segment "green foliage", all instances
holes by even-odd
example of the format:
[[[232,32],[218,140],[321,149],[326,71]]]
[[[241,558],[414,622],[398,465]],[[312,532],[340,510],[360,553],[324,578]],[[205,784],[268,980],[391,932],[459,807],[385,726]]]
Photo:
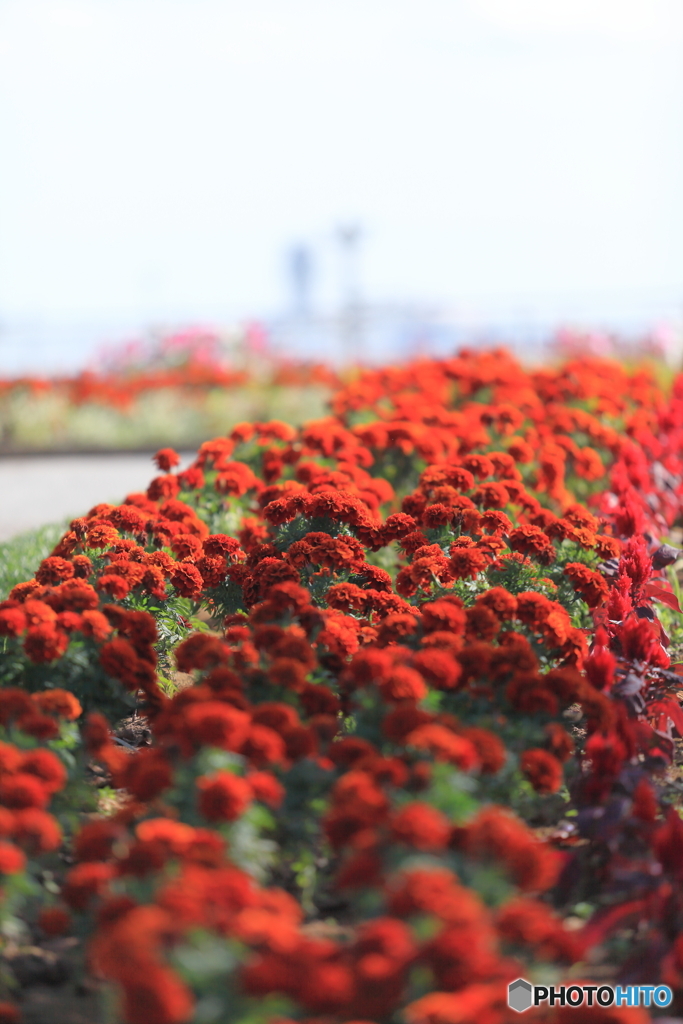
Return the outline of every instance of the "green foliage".
[[[0,600],[5,599],[10,590],[17,584],[31,578],[42,560],[47,557],[63,535],[69,522],[65,522],[46,525],[36,530],[23,533],[5,542],[0,543]]]

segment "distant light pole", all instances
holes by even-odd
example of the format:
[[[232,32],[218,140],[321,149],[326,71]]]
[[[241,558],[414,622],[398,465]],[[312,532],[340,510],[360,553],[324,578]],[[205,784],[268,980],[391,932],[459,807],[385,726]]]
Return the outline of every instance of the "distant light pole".
[[[313,257],[310,249],[305,244],[298,244],[289,251],[289,270],[293,296],[293,312],[299,318],[307,318],[311,311],[311,286],[313,274]]]
[[[360,224],[348,223],[337,228],[337,238],[340,248],[342,296],[340,314],[340,329],[343,357],[350,362],[357,362],[361,353],[362,339],[362,306],[359,279],[359,246],[363,233]]]

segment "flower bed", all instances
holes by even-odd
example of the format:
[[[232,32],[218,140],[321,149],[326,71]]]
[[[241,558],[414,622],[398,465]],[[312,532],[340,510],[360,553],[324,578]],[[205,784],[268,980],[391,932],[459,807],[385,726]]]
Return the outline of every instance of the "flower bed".
[[[118,346],[103,354],[95,368],[70,376],[46,378],[31,376],[0,379],[0,452],[77,449],[149,449],[161,443],[193,448],[216,431],[224,433],[239,420],[261,418],[265,411],[299,424],[305,408],[309,417],[322,414],[332,389],[339,384],[339,377],[329,366],[284,359],[269,346],[267,336],[255,328],[246,328],[228,340],[212,331],[193,329]]]
[[[86,973],[101,986],[110,1020],[136,1024],[267,1021],[493,1024],[519,1018],[507,1006],[507,983],[521,976],[546,985],[568,978],[670,986],[683,1009],[683,827],[676,745],[683,726],[675,652],[681,633],[671,531],[679,526],[683,447],[683,379],[666,395],[648,373],[590,359],[528,373],[500,350],[365,372],[334,396],[332,416],[296,429],[282,422],[246,423],[201,446],[195,464],[181,472],[172,448],[156,454],[160,475],[120,506],[99,505],[73,523],[49,557],[1,604],[0,815],[5,931],[14,949],[58,935],[77,939]],[[581,1021],[640,1024],[650,1018],[643,1008],[578,1010]],[[574,1009],[530,1010],[531,1020],[579,1020]],[[20,1018],[8,1002],[0,1021]]]

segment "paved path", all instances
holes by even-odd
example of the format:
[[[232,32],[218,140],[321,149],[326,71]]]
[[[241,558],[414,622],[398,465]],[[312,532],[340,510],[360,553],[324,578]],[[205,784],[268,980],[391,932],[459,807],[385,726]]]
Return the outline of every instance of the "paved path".
[[[13,457],[0,457],[0,541],[43,525],[83,514],[99,502],[122,500],[128,492],[144,490],[157,471],[151,459],[151,454],[99,454],[95,455],[60,455]],[[182,460],[184,465],[191,459],[189,455]]]

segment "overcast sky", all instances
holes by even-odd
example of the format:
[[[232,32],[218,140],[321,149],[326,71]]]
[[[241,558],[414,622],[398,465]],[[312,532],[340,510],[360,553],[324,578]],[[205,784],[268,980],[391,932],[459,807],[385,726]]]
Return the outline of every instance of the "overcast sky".
[[[297,240],[313,245],[317,255],[316,302],[331,307],[339,295],[332,231],[342,221],[364,225],[362,289],[372,300],[424,300],[489,305],[554,303],[559,315],[573,303],[683,304],[683,13],[682,0],[0,0],[0,316],[208,315],[273,312],[287,304],[284,253]]]

